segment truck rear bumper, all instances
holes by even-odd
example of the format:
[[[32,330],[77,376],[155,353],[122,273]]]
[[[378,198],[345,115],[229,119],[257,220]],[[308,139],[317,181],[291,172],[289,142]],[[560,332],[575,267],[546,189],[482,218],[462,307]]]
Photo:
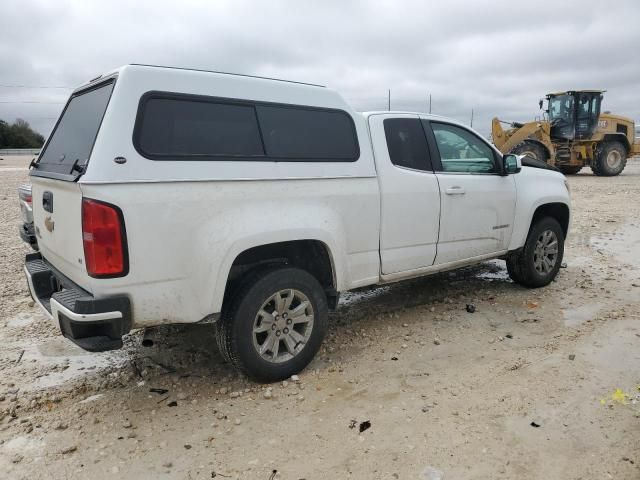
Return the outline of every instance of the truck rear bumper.
[[[24,271],[32,298],[61,331],[63,335],[84,349],[90,351],[104,351],[122,348],[122,336],[131,330],[131,307],[129,297],[119,296],[97,299],[60,273],[45,260],[40,253],[26,254]]]

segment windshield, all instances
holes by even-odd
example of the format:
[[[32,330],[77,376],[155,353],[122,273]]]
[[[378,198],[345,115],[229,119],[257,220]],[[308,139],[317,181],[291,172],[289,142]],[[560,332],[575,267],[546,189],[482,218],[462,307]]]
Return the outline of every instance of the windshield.
[[[33,174],[40,175],[44,172],[55,175],[43,175],[48,176],[63,175],[61,176],[79,175],[87,163],[111,95],[114,84],[113,79],[110,82],[71,97],[44,149],[37,164],[37,171],[32,171]]]
[[[562,95],[552,96],[549,97],[549,118],[552,124],[567,123],[573,123],[573,96],[566,94]]]

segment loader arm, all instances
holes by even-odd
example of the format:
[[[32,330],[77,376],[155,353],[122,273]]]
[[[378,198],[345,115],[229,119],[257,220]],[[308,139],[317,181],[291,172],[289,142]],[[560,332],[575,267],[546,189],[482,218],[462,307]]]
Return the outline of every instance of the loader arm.
[[[529,122],[518,129],[510,136],[500,149],[503,153],[507,153],[511,151],[514,147],[518,145],[530,137],[534,136],[534,134],[542,129],[542,125],[537,122]]]

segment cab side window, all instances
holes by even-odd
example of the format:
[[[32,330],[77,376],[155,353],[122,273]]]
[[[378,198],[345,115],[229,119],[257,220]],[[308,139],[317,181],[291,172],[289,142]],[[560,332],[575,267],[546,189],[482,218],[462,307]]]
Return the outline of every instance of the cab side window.
[[[386,140],[390,158],[392,163],[397,166],[417,170],[428,171],[432,171],[432,166],[425,134],[419,118],[392,118],[384,120],[384,127]]]
[[[454,125],[431,122],[431,124],[441,159],[443,172],[478,173],[497,173],[494,151],[489,145],[472,133],[465,129]]]

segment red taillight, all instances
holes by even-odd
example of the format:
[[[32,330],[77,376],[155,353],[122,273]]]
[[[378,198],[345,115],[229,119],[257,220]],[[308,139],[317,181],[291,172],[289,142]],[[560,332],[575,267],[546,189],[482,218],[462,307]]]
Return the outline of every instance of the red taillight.
[[[82,202],[82,220],[83,242],[86,266],[88,274],[93,277],[114,277],[123,276],[128,273],[128,265],[126,247],[126,239],[122,214],[119,208],[104,202],[85,198]]]
[[[32,196],[30,195],[26,195],[22,198],[24,198],[24,201],[30,205],[32,205]]]

